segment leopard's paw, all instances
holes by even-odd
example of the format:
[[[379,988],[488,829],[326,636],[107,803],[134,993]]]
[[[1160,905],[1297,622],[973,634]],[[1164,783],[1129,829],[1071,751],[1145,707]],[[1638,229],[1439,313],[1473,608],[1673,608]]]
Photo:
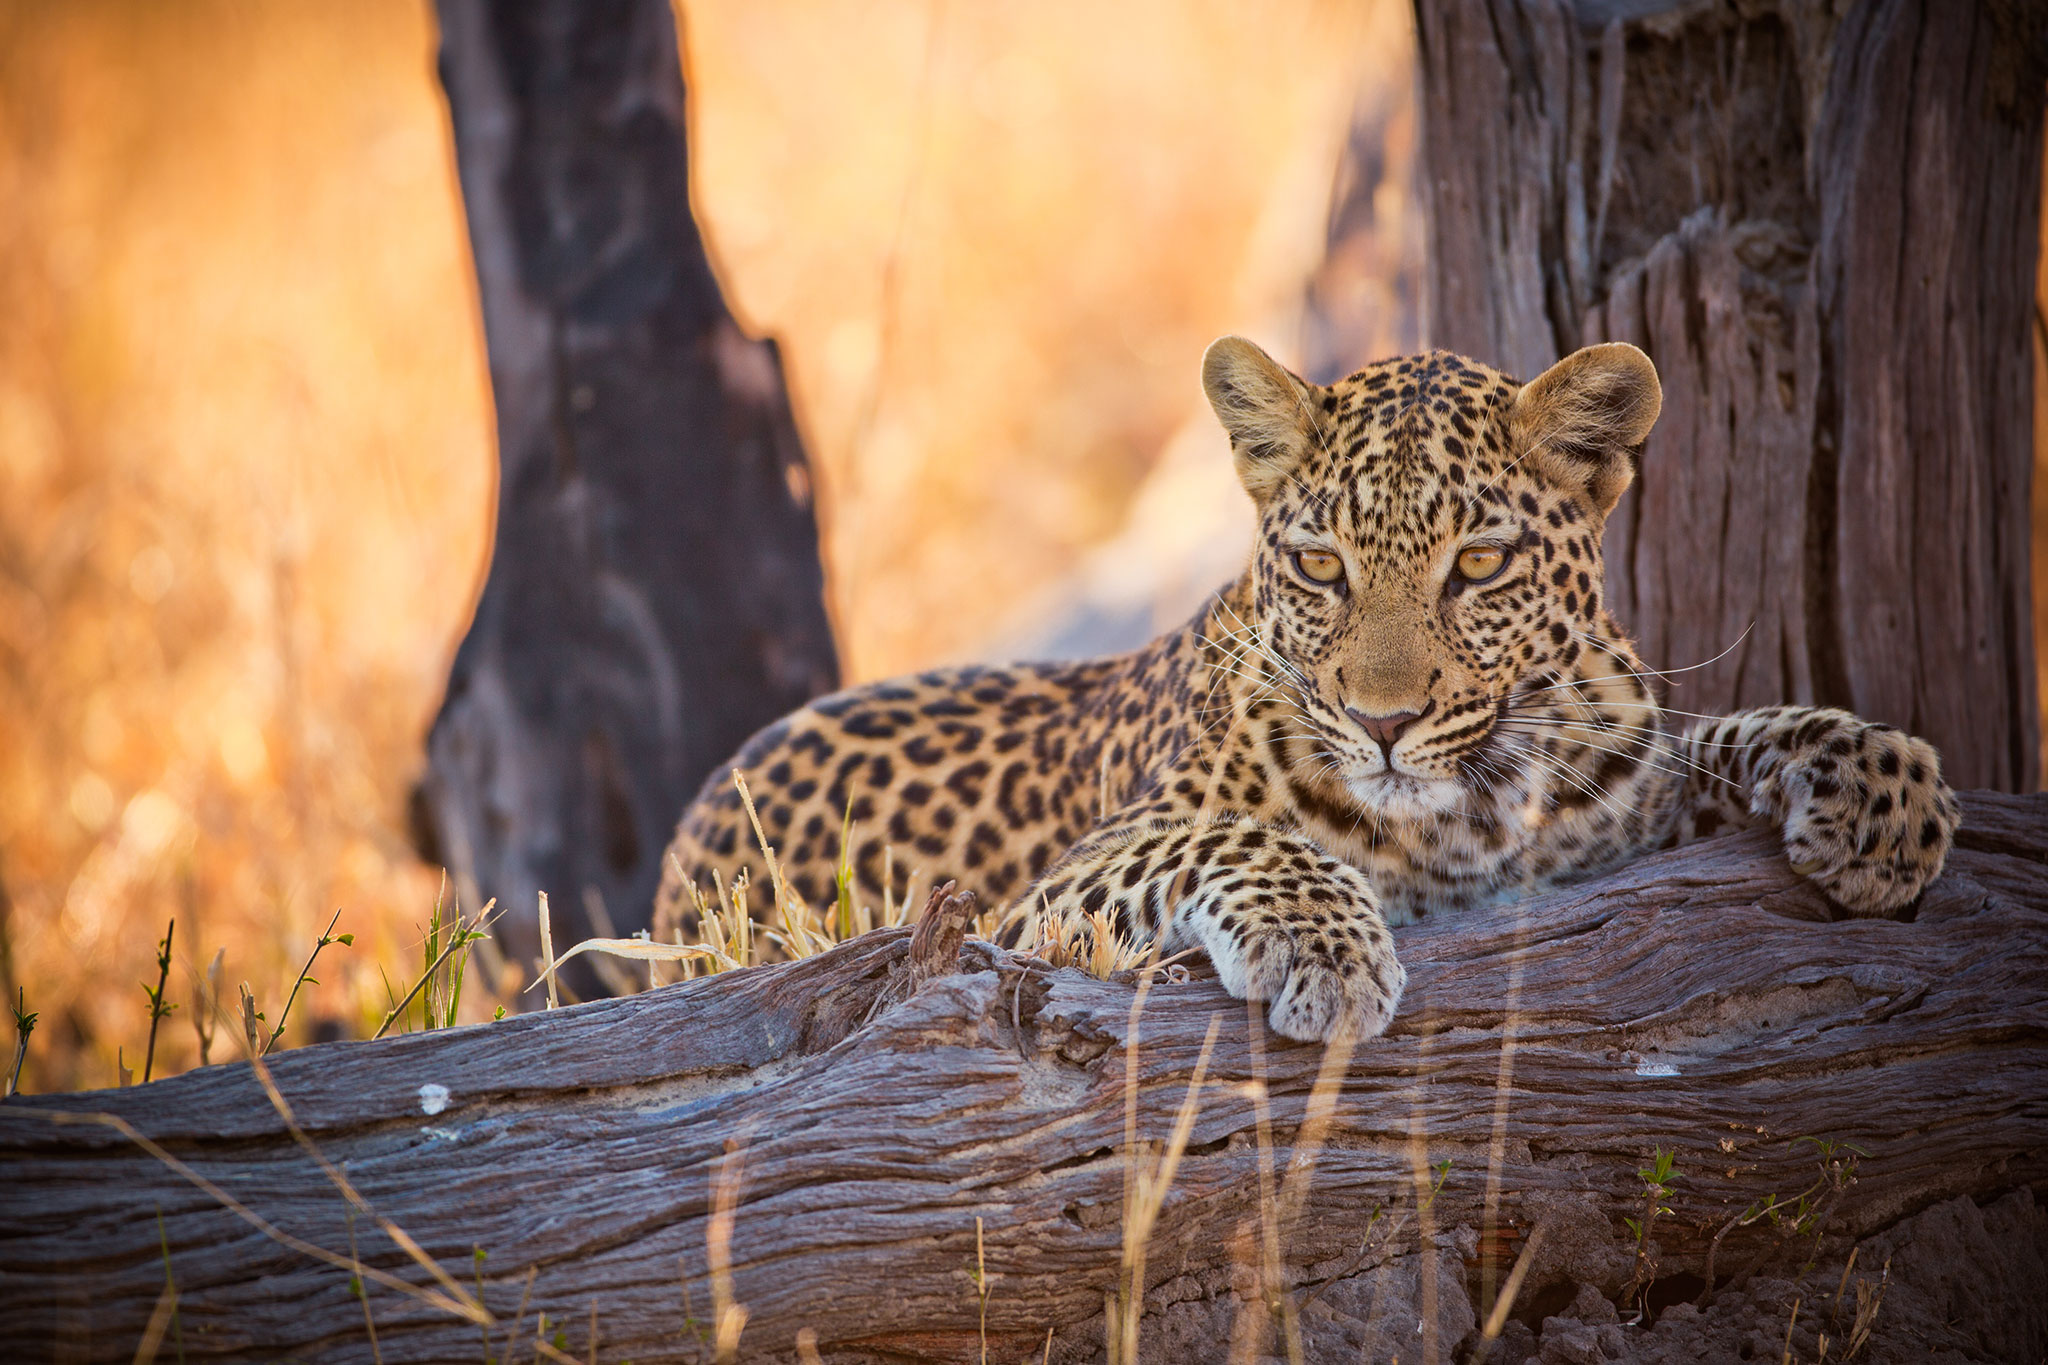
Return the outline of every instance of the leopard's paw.
[[[1216,966],[1223,986],[1236,997],[1267,1001],[1270,1026],[1278,1033],[1300,1041],[1325,1041],[1343,1033],[1360,1040],[1381,1034],[1390,1022],[1406,982],[1406,973],[1395,955],[1392,938],[1371,901],[1345,906],[1305,899],[1295,904],[1223,906],[1204,916],[1196,935]]]
[[[1941,871],[1960,817],[1955,795],[1941,779],[1938,754],[1929,743],[1890,727],[1850,719],[1790,756],[1756,786],[1751,803],[1757,814],[1780,814],[1787,856],[1795,870],[1815,881],[1843,908],[1858,916],[1887,916],[1911,902]]]

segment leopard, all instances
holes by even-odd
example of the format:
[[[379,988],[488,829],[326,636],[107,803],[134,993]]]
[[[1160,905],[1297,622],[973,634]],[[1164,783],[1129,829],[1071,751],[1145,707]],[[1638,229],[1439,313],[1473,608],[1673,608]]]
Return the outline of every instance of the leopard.
[[[663,939],[692,925],[693,886],[764,876],[760,846],[774,847],[791,891],[814,904],[849,890],[877,904],[906,897],[913,875],[972,889],[987,903],[1060,922],[1103,923],[1126,942],[1168,954],[1203,949],[1225,991],[1263,1006],[1271,1030],[1302,1043],[1371,1038],[1388,1028],[1407,983],[1390,928],[1527,897],[1602,874],[1652,852],[1753,825],[1776,829],[1791,867],[1849,916],[1895,915],[1941,873],[1960,812],[1927,740],[1831,706],[1783,704],[1706,717],[1673,712],[1606,601],[1603,527],[1637,473],[1664,391],[1649,356],[1619,341],[1582,347],[1526,383],[1445,349],[1382,360],[1329,385],[1307,381],[1240,336],[1209,346],[1201,377],[1258,527],[1246,568],[1177,629],[1113,658],[944,668],[852,687],[814,701],[753,735],[684,811],[664,862],[654,921]]]

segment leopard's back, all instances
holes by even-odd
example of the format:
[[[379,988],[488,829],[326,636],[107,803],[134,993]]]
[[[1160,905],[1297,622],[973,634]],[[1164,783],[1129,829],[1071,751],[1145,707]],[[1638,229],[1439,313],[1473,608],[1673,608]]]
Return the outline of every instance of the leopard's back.
[[[732,776],[736,768],[745,780],[765,835],[795,893],[820,908],[832,899],[844,844],[859,902],[876,907],[952,878],[975,890],[985,904],[1000,904],[1026,886],[1100,817],[1104,784],[1130,768],[1134,746],[1118,737],[1144,732],[1131,702],[1142,701],[1157,649],[1100,660],[941,669],[850,688],[817,700],[764,729],[710,776],[682,818],[667,854],[655,920],[658,937],[685,922],[691,909],[685,878],[709,892],[716,878],[729,887],[743,868],[757,885],[765,875],[757,837]]]

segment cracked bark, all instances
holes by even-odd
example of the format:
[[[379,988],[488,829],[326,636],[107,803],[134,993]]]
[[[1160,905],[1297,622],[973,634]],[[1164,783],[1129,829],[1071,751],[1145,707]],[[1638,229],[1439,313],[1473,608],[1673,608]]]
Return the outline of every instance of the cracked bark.
[[[1096,1359],[1119,1257],[1131,985],[1048,968],[977,941],[897,930],[874,933],[819,957],[455,1031],[297,1049],[274,1059],[275,1079],[311,1136],[368,1197],[467,1285],[474,1247],[500,1341],[536,1266],[529,1309],[567,1326],[577,1359],[594,1303],[607,1359],[708,1359],[686,1330],[683,1286],[705,1319],[711,1181],[732,1142],[745,1152],[731,1245],[733,1296],[748,1308],[744,1359],[789,1359],[804,1328],[829,1360],[962,1361],[978,1354],[974,1220],[983,1219],[991,1348],[1036,1359],[1051,1328],[1058,1360]],[[1958,1194],[1984,1196],[2048,1178],[2048,798],[1969,793],[1957,852],[1910,922],[1835,921],[1765,832],[1737,835],[1652,857],[1605,879],[1524,904],[1396,931],[1412,980],[1396,1023],[1349,1060],[1303,1217],[1281,1232],[1282,1263],[1299,1294],[1360,1269],[1360,1245],[1397,1227],[1395,1251],[1415,1251],[1417,1172],[1452,1161],[1428,1221],[1444,1231],[1404,1312],[1433,1284],[1462,1305],[1467,1284],[1501,1271],[1537,1225],[1548,1227],[1524,1293],[1532,1303],[1588,1282],[1614,1294],[1633,1270],[1632,1242],[1618,1221],[1641,1211],[1640,1167],[1654,1145],[1676,1149],[1680,1181],[1655,1229],[1660,1275],[1700,1274],[1715,1233],[1751,1202],[1811,1183],[1818,1137],[1867,1151],[1829,1231],[1858,1237]],[[48,1110],[117,1113],[285,1230],[333,1250],[349,1246],[345,1204],[289,1136],[242,1063],[120,1091],[29,1097],[0,1109],[0,1358],[128,1359],[165,1281],[158,1215],[178,1287],[186,1358],[361,1359],[367,1338],[344,1274],[272,1243],[111,1130],[51,1124]],[[1153,986],[1142,1019],[1136,1090],[1140,1141],[1164,1139],[1213,1015],[1223,1022],[1189,1150],[1150,1247],[1149,1309],[1180,1312],[1205,1295],[1227,1309],[1260,1225],[1258,1126],[1245,1083],[1265,1080],[1280,1170],[1291,1163],[1321,1050],[1251,1037],[1244,1008],[1202,979]],[[372,1286],[371,1305],[386,1362],[469,1359],[477,1329]],[[359,1218],[363,1260],[417,1284],[425,1275]],[[1718,1263],[1733,1273],[1776,1233],[1766,1224],[1727,1236]],[[447,1108],[423,1114],[421,1086],[446,1086]]]
[[[1418,0],[1431,340],[1529,377],[1577,345],[1621,339],[1645,348],[1665,378],[1666,412],[1644,449],[1640,482],[1608,525],[1609,602],[1657,668],[1685,669],[1672,704],[1705,714],[1785,700],[1840,705],[1929,737],[1956,785],[2029,791],[2038,781],[2038,714],[2029,576],[2032,455],[2031,292],[2039,241],[2044,39],[2021,7],[1996,1],[1875,0],[1846,7],[1805,0],[1678,4],[1668,0]]]
[[[474,620],[457,656],[412,813],[424,856],[451,868],[468,907],[491,895],[512,909],[498,929],[507,951],[522,961],[537,953],[536,891],[550,891],[557,936],[586,937],[595,901],[623,933],[646,922],[672,823],[706,775],[755,729],[836,684],[836,660],[824,606],[809,473],[773,343],[746,338],[725,306],[689,208],[682,82],[676,36],[667,0],[531,0],[514,6],[443,0],[441,63],[476,267],[497,415],[501,483],[494,555]]]

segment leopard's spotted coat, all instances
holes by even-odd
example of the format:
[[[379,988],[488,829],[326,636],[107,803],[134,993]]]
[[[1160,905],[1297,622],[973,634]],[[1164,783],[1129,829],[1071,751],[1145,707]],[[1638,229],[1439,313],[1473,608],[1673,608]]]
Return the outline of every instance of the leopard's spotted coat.
[[[850,689],[813,703],[756,735],[736,757],[797,891],[815,904],[828,899],[845,813],[859,826],[852,857],[860,896],[880,903],[886,846],[894,845],[895,896],[916,868],[928,884],[951,877],[988,899],[1112,913],[1130,933],[1206,948],[1230,992],[1269,1000],[1273,1027],[1296,1039],[1384,1029],[1406,981],[1385,926],[1579,880],[1660,846],[1763,819],[1781,828],[1794,863],[1852,912],[1880,915],[1906,903],[1941,869],[1958,814],[1928,743],[1840,711],[1791,706],[1739,713],[1680,733],[1669,724],[1624,633],[1603,607],[1602,523],[1627,485],[1662,396],[1647,357],[1620,344],[1586,348],[1526,386],[1448,352],[1382,362],[1326,388],[1299,381],[1247,342],[1226,338],[1205,359],[1205,383],[1259,514],[1259,540],[1249,568],[1184,626],[1127,655],[1087,662],[944,670]],[[733,878],[756,847],[724,765],[681,819],[657,910],[663,938],[688,914],[678,875]],[[1496,549],[1504,564],[1481,582],[1460,572]]]

